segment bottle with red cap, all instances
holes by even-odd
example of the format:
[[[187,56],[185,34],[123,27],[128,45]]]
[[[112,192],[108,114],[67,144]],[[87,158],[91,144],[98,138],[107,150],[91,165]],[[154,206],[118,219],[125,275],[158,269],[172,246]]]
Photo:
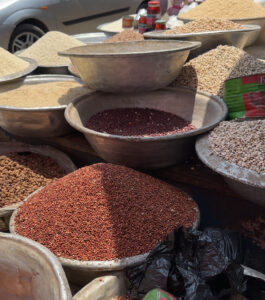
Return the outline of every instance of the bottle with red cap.
[[[147,17],[147,29],[150,31],[155,29],[155,24],[156,20],[161,18],[160,1],[150,1],[148,2]]]

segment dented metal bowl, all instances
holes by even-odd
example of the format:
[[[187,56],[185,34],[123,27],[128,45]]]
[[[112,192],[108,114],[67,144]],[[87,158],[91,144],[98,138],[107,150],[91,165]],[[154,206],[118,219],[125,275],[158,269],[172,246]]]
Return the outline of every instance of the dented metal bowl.
[[[177,77],[191,50],[195,49],[200,46],[200,42],[178,41],[139,41],[135,42],[105,43],[95,43],[69,49],[63,52],[59,52],[59,55],[70,57],[72,63],[82,79],[91,90],[119,93],[154,90],[167,86]]]
[[[16,136],[43,138],[65,135],[73,131],[65,120],[64,116],[64,112],[66,105],[47,107],[39,107],[25,108],[6,106],[0,105],[0,127],[1,127],[8,132]],[[73,81],[77,81],[83,83],[76,77],[68,75],[34,75],[32,76],[27,76],[26,78],[11,84],[4,84],[0,85],[0,94],[7,90],[16,88],[22,85],[30,85],[50,82]]]
[[[214,127],[227,116],[227,108],[224,102],[218,97],[202,92],[198,92],[182,87],[175,88],[167,88],[155,91],[139,93],[122,94],[102,93],[96,93],[79,98],[69,104],[65,112],[66,119],[71,126],[77,130],[83,133],[85,137],[99,156],[109,162],[125,165],[131,167],[143,169],[156,169],[180,163],[186,160],[194,150],[195,139],[198,135],[208,131]],[[176,114],[177,115],[192,123],[197,129],[182,133],[155,137],[127,136],[122,136],[103,133],[86,128],[86,125],[90,117],[97,113],[108,109],[123,108],[136,108],[134,107],[156,109]]]
[[[1,299],[23,299],[54,300],[71,300],[72,298],[71,291],[61,264],[55,256],[46,248],[38,243],[24,237],[16,235],[4,233],[0,233],[0,249],[1,255],[0,259],[1,289]],[[7,294],[3,295],[6,290]]]

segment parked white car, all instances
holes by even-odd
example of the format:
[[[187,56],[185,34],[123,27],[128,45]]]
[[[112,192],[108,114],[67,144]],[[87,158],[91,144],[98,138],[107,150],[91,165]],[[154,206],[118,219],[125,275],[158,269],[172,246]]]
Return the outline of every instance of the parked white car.
[[[27,48],[45,33],[50,30],[54,30],[61,31],[68,34],[72,34],[96,31],[97,26],[103,23],[112,21],[119,18],[124,15],[136,13],[139,9],[147,6],[147,0],[57,0],[0,0],[0,46],[14,52]]]

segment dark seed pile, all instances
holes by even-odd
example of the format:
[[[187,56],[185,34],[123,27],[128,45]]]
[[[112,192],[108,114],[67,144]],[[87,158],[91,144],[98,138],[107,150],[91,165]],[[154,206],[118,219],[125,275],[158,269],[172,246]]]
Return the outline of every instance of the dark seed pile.
[[[159,180],[129,168],[123,166],[101,163],[82,168],[50,184],[33,196],[20,207],[15,219],[17,233],[34,240],[49,248],[56,256],[80,260],[110,260],[143,254],[149,251],[171,231],[180,226],[191,227],[196,219],[195,203],[182,191]]]
[[[193,125],[186,121],[182,118],[174,114],[149,108],[119,108],[117,109],[110,109],[96,114],[90,118],[87,124],[87,128],[100,132],[105,133],[124,136],[162,136],[185,132],[196,129]]]
[[[22,201],[26,197],[37,189],[45,185],[53,180],[64,176],[66,174],[59,165],[55,161],[48,157],[36,154],[24,154],[8,153],[0,156],[0,207],[2,207]]]

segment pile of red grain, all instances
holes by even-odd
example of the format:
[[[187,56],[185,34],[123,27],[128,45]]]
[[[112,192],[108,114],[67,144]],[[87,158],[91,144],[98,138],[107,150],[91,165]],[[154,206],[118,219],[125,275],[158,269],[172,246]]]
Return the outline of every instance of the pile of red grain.
[[[34,240],[49,248],[56,256],[81,260],[109,260],[147,253],[170,232],[180,226],[191,227],[196,219],[197,215],[194,201],[187,196],[184,192],[159,180],[129,168],[123,166],[101,163],[82,168],[48,185],[21,205],[15,218],[15,228],[17,233]]]
[[[183,133],[197,128],[182,118],[172,113],[148,108],[118,108],[102,111],[92,116],[87,123],[87,128],[100,132],[105,133],[124,136],[162,136]]]

